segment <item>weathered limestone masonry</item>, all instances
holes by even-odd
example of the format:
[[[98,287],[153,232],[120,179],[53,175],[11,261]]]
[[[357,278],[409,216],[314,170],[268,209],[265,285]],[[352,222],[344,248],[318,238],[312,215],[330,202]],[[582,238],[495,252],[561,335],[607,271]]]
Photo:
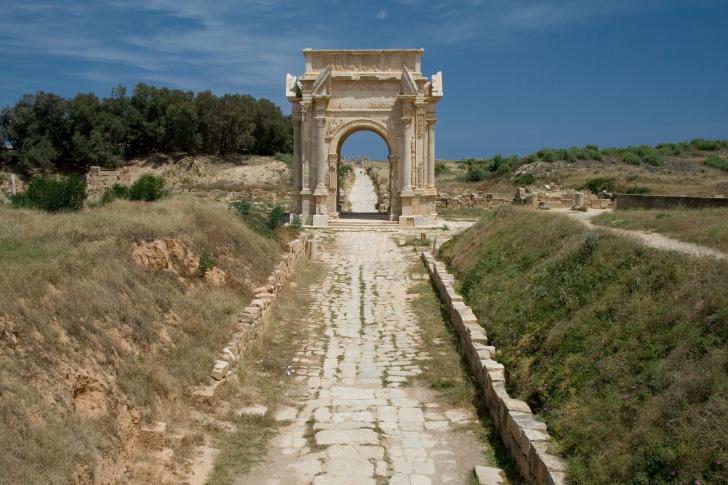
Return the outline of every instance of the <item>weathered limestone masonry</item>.
[[[573,190],[567,190],[563,191],[559,190],[534,191],[529,188],[518,188],[513,199],[513,205],[524,205],[537,207],[560,208],[582,208],[605,209],[614,207],[614,201],[608,198],[600,198],[598,194],[594,194],[587,192],[580,192]]]
[[[512,197],[502,194],[496,194],[488,192],[472,192],[464,194],[452,194],[439,193],[436,199],[437,208],[445,208],[456,209],[472,207],[481,208],[493,208],[507,205],[511,205]]]
[[[438,192],[435,186],[435,138],[436,106],[443,95],[442,73],[438,72],[429,79],[421,73],[422,49],[374,50],[319,50],[305,49],[306,69],[302,76],[287,75],[285,90],[286,96],[293,106],[294,148],[294,188],[297,192],[294,210],[307,225],[327,226],[330,218],[337,218],[337,174],[341,160],[341,147],[348,137],[357,131],[371,131],[381,136],[387,145],[391,169],[390,186],[391,199],[390,218],[404,225],[431,226],[436,218],[435,198]]]
[[[509,451],[519,471],[525,479],[538,485],[548,485],[563,484],[565,465],[561,459],[549,453],[547,449],[550,438],[546,429],[546,424],[535,419],[528,405],[523,401],[511,398],[506,391],[505,383],[504,366],[495,360],[496,351],[494,346],[489,346],[486,333],[471,309],[454,290],[454,277],[448,273],[444,263],[436,261],[430,252],[422,251],[421,256],[443,303],[449,312],[451,321],[459,337],[461,349],[470,365],[473,373],[482,388],[486,405],[503,442]]]
[[[216,393],[225,384],[226,378],[233,373],[240,357],[247,347],[248,343],[253,339],[261,329],[270,314],[273,304],[279,292],[292,273],[297,263],[306,252],[309,246],[309,240],[300,238],[286,244],[285,251],[276,267],[267,280],[267,285],[254,289],[254,298],[246,308],[240,313],[237,329],[230,340],[222,350],[211,371],[209,384],[195,388],[192,394],[196,403],[202,407],[209,407],[212,403]]]
[[[98,166],[91,166],[86,176],[87,190],[90,198],[93,199],[101,196],[106,190],[116,184],[129,185],[131,181],[127,167],[117,170],[105,170]]]

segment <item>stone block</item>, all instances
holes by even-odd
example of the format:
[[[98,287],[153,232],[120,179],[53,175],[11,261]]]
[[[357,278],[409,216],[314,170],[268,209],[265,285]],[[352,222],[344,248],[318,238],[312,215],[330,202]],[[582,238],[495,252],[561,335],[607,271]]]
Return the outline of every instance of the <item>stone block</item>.
[[[502,470],[496,468],[476,465],[474,471],[476,477],[480,485],[500,485],[506,483],[503,478]]]
[[[228,371],[230,368],[230,362],[223,360],[217,360],[214,365],[211,375],[212,378],[218,381],[222,379],[226,376]]]
[[[329,216],[324,214],[317,214],[312,216],[312,226],[315,227],[327,227],[329,224]]]
[[[162,422],[155,422],[141,425],[139,433],[139,441],[142,446],[148,449],[153,450],[160,451],[164,449],[166,428],[166,423]]]

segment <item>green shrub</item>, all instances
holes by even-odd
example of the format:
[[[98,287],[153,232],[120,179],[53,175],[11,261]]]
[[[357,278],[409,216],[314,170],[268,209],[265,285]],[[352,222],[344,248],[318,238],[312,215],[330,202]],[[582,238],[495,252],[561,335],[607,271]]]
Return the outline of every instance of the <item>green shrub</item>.
[[[442,162],[436,162],[435,167],[435,176],[439,176],[450,173],[450,169],[446,163]]]
[[[167,194],[164,188],[165,184],[164,179],[161,177],[149,174],[145,174],[132,184],[129,190],[129,199],[135,201],[156,201],[161,199],[167,195]]]
[[[32,179],[24,192],[11,196],[11,203],[16,207],[26,207],[44,210],[50,212],[81,210],[87,196],[85,181],[78,176],[72,175],[67,177],[53,177],[37,176]]]
[[[705,163],[707,165],[724,171],[728,171],[728,160],[715,155],[706,158]]]
[[[528,172],[524,172],[515,176],[512,180],[514,184],[521,185],[526,186],[524,185],[529,185],[534,184],[536,180],[534,175]]]
[[[199,258],[199,275],[204,277],[208,270],[212,269],[213,267],[217,266],[216,262],[210,257],[206,250],[203,250]]]
[[[664,164],[664,160],[662,156],[656,152],[652,151],[647,153],[642,157],[642,161],[647,164],[653,166],[661,166]]]
[[[467,164],[467,168],[465,176],[465,180],[469,182],[476,182],[484,180],[487,177],[488,173],[484,165],[485,161],[481,160],[469,160],[465,162]]]
[[[290,168],[293,166],[293,154],[291,153],[287,153],[277,152],[273,155],[275,159],[284,163]]]
[[[100,204],[106,204],[118,199],[129,199],[129,187],[118,183],[109,188],[105,191],[100,200]]]
[[[231,207],[233,207],[239,215],[245,216],[246,215],[250,215],[252,207],[251,203],[246,201],[239,201],[231,204]]]
[[[290,227],[295,230],[299,232],[302,228],[302,222],[300,216],[296,214],[295,216],[294,214],[290,223]]]
[[[598,193],[603,191],[608,192],[614,192],[616,189],[616,180],[613,178],[595,178],[587,181],[583,188],[587,189],[593,193]]]
[[[630,164],[633,165],[640,165],[641,163],[641,158],[636,153],[629,151],[624,153],[623,158],[624,163]]]
[[[691,145],[695,148],[702,151],[715,151],[720,149],[722,145],[721,141],[715,140],[707,140],[698,138],[691,141]]]
[[[269,222],[269,226],[271,229],[275,229],[284,223],[285,218],[285,214],[284,210],[281,206],[277,206],[273,208],[270,214]]]

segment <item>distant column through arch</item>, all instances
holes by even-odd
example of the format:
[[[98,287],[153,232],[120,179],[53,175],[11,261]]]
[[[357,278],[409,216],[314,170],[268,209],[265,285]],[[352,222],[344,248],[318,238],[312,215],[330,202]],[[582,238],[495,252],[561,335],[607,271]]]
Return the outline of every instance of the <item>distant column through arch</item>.
[[[391,218],[409,226],[425,226],[434,224],[437,215],[435,201],[437,191],[434,178],[436,105],[443,96],[442,73],[438,72],[429,79],[421,74],[422,49],[378,50],[319,50],[305,49],[306,71],[302,76],[286,76],[286,96],[293,105],[294,141],[294,209],[301,217],[304,224],[326,226],[332,217],[336,217],[337,172],[339,164],[341,146],[346,138],[356,131],[371,131],[381,136],[387,145],[391,167]]]

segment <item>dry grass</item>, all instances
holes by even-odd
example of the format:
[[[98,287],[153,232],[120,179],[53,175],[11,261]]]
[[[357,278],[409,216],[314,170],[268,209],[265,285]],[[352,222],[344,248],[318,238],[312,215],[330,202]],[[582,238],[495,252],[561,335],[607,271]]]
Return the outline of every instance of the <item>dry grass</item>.
[[[309,289],[321,273],[320,264],[307,263],[298,269],[292,281],[278,298],[270,319],[261,333],[244,355],[238,369],[240,384],[228,390],[225,400],[231,404],[231,409],[257,404],[262,404],[269,408],[269,414],[263,417],[227,417],[235,420],[239,430],[231,434],[218,433],[216,444],[222,450],[207,484],[214,485],[230,484],[245,473],[264,456],[269,439],[273,436],[277,425],[270,414],[280,402],[287,387],[293,385],[293,376],[288,376],[287,369],[292,366],[295,353],[316,328],[311,326],[311,321],[321,321],[312,318],[312,300]]]
[[[113,453],[123,437],[116,434],[116,416],[126,405],[143,415],[164,420],[179,407],[170,403],[180,400],[188,387],[205,379],[215,354],[228,339],[237,313],[249,299],[251,286],[263,281],[273,266],[280,249],[276,243],[252,233],[232,212],[172,200],[151,204],[118,201],[107,206],[70,214],[55,214],[0,208],[0,353],[0,443],[6,451],[0,454],[1,483],[66,483],[79,465],[92,465],[96,456]],[[176,275],[156,272],[138,266],[131,260],[129,243],[132,239],[179,238],[198,255],[204,250],[230,275],[230,284],[215,288],[194,277],[182,282]],[[84,376],[101,390],[91,397],[103,407],[97,418],[79,415],[74,400],[87,391],[77,383]]]
[[[719,250],[728,252],[728,208],[723,208],[710,209],[643,210],[645,209],[619,211],[606,213],[592,219],[593,223],[611,227],[626,229],[632,229],[657,232],[683,241],[699,244]]]

